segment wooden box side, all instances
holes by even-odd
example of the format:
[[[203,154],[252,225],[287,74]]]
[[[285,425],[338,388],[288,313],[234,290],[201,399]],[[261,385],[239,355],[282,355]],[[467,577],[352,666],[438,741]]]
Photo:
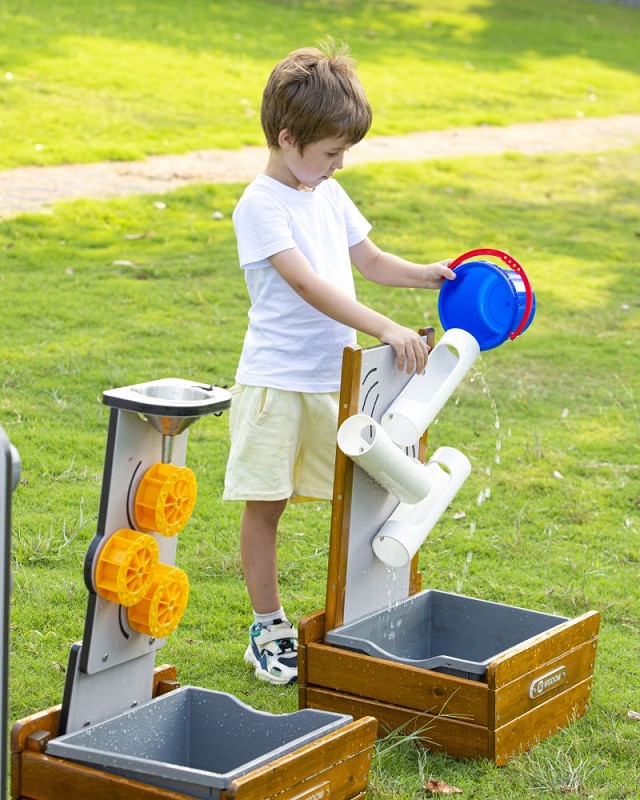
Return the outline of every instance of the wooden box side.
[[[501,654],[489,666],[487,672],[487,682],[490,690],[495,690],[532,671],[580,645],[597,637],[600,623],[600,614],[595,611],[590,611],[578,617],[562,623],[539,635],[517,645]]]
[[[317,686],[356,696],[413,709],[414,713],[427,712],[434,715],[455,717],[477,725],[488,726],[488,690],[486,684],[434,671],[411,666],[398,662],[387,660],[321,643],[316,642],[306,645],[306,658],[305,679],[307,687]]]
[[[557,656],[550,661],[539,664],[529,672],[518,677],[493,692],[490,708],[494,715],[490,722],[490,728],[495,729],[501,727],[578,684],[582,683],[593,676],[597,643],[595,636],[572,649]]]
[[[90,798],[94,800],[194,800],[186,795],[104,772],[100,770],[57,758],[49,757],[44,754],[25,750],[20,755],[14,755],[13,769],[19,769],[19,781],[17,785],[12,782],[12,797],[24,800],[86,800]]]
[[[350,714],[356,718],[364,716],[371,716],[378,720],[378,736],[382,738],[392,732],[419,734],[417,739],[422,746],[435,752],[444,752],[457,758],[474,759],[488,757],[490,751],[489,732],[486,727],[471,724],[465,721],[446,715],[436,716],[426,713],[421,713],[413,709],[381,702],[370,698],[358,697],[315,686],[309,686],[307,694],[309,707]]]
[[[516,756],[528,750],[570,724],[586,712],[592,692],[592,678],[590,677],[580,683],[553,697],[496,730],[493,734],[490,757],[500,767]]]
[[[280,800],[292,800],[310,797],[333,798],[340,800],[362,796],[367,787],[374,744],[377,732],[377,721],[371,717],[362,718],[232,782],[225,793],[225,800],[266,800],[275,796]]]

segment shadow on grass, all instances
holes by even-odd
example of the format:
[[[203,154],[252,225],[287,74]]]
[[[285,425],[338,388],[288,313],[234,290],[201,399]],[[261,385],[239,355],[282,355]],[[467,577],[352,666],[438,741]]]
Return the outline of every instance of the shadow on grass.
[[[580,0],[541,0],[533,5],[529,0],[471,0],[464,4],[443,3],[434,5],[423,0],[362,0],[354,4],[351,0],[253,0],[249,2],[175,3],[170,0],[141,0],[135,3],[88,4],[80,0],[65,0],[53,4],[44,0],[6,0],[3,16],[3,63],[14,69],[29,64],[34,54],[54,58],[79,45],[73,37],[107,38],[125,42],[144,42],[185,51],[215,53],[271,63],[291,49],[307,45],[329,32],[337,38],[345,37],[362,62],[403,58],[409,53],[431,60],[463,62],[472,60],[477,67],[492,72],[516,67],[525,55],[537,54],[546,57],[583,56],[635,74],[638,70],[636,45],[640,27],[640,10],[622,6],[605,6]]]

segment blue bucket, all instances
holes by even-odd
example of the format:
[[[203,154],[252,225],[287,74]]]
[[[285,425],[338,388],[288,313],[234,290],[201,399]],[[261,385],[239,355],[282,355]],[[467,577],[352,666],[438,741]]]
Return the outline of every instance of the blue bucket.
[[[532,322],[536,308],[536,299],[524,270],[514,259],[501,251],[484,249],[467,252],[449,265],[457,273],[454,281],[445,281],[440,290],[438,306],[439,318],[444,329],[460,328],[471,334],[478,342],[481,350],[488,350],[498,346],[508,339],[514,339],[525,331]],[[505,269],[488,261],[480,260],[466,261],[470,257],[486,254],[496,256],[502,259],[512,269]]]

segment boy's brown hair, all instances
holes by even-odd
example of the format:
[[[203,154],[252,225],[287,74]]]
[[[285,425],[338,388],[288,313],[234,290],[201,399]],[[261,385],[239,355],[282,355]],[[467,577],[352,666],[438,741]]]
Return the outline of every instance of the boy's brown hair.
[[[303,48],[292,52],[274,67],[263,93],[261,112],[261,122],[269,148],[277,148],[280,131],[286,128],[294,139],[298,150],[302,153],[307,145],[329,137],[345,138],[349,144],[355,144],[365,136],[371,125],[372,110],[356,73],[355,63],[344,45],[339,50],[329,39],[315,48]]]

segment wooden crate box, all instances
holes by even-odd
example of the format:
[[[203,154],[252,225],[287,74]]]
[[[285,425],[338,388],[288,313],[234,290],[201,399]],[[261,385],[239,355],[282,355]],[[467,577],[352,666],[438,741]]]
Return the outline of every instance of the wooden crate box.
[[[373,718],[367,717],[353,722],[233,781],[220,795],[221,800],[292,800],[363,799],[365,795],[377,725]],[[48,741],[57,735],[61,708],[57,706],[19,721],[13,727],[11,741],[12,774],[11,797],[22,800],[135,800],[192,800],[191,796],[48,755],[46,749]],[[178,687],[175,668],[166,666],[155,671],[155,696]]]

